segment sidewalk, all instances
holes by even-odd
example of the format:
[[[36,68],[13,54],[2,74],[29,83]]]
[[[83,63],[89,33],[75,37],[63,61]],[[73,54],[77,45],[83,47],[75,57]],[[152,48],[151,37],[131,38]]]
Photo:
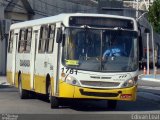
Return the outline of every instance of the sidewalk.
[[[139,75],[138,85],[139,84],[140,86],[144,86],[155,87],[160,87],[160,75],[159,74],[157,75],[150,74],[148,75],[144,75],[143,74]]]
[[[9,84],[6,79],[6,76],[0,76],[0,85],[9,85]]]
[[[145,75],[141,74],[140,76],[139,74],[138,87],[138,95],[146,99],[149,99],[156,102],[160,102],[160,77],[159,73],[158,75],[148,74],[150,75]]]

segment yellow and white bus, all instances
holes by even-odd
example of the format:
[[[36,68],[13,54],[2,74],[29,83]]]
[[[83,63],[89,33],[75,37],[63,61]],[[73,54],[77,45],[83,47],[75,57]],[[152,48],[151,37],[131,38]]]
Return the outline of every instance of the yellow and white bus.
[[[60,14],[55,16],[13,24],[11,25],[8,43],[7,68],[7,79],[10,84],[19,88],[20,98],[23,99],[28,97],[30,91],[37,93],[46,94],[50,100],[51,104],[51,108],[58,107],[60,99],[68,98],[79,99],[104,99],[108,100],[108,107],[115,108],[118,100],[123,100],[132,101],[136,100],[137,81],[138,71],[138,28],[135,19],[128,17],[99,14],[88,14],[77,13],[73,14]],[[120,44],[125,53],[124,55],[113,55],[105,56],[106,50],[112,47],[112,39]]]

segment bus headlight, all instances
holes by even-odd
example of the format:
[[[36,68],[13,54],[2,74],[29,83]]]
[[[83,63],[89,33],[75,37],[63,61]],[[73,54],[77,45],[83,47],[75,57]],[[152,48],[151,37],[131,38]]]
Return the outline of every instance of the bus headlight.
[[[73,85],[80,86],[80,82],[79,84],[78,80],[71,76],[67,76],[65,80],[66,83]]]
[[[127,80],[125,83],[124,81],[123,87],[131,87],[135,85],[135,81],[131,79]]]

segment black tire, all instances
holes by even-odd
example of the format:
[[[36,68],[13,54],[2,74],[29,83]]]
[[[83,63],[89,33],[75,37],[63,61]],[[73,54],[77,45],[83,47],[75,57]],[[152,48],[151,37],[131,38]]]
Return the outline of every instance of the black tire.
[[[47,101],[49,101],[50,103],[51,99],[51,88],[50,77],[47,73],[46,80],[46,97]]]
[[[54,108],[58,108],[59,106],[59,101],[57,97],[53,96],[51,96],[51,100],[50,101],[52,110]]]
[[[117,100],[108,100],[108,108],[111,109],[116,109],[117,105]]]
[[[47,88],[47,97],[50,102],[52,110],[54,108],[58,108],[59,106],[59,101],[57,97],[53,96],[52,97],[52,93],[51,84],[49,84]]]
[[[48,101],[51,102],[51,85],[49,84],[46,89],[46,96]]]
[[[25,99],[29,98],[29,92],[28,91],[23,89],[22,87],[22,83],[21,76],[19,76],[18,81],[18,83],[19,95],[21,99]]]

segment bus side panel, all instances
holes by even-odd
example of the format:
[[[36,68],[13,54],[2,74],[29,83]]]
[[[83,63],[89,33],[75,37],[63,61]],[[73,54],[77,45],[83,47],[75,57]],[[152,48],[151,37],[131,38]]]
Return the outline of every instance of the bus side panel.
[[[35,66],[36,54],[37,50],[36,52],[37,48],[37,42],[39,37],[38,34],[39,26],[34,26],[32,31],[32,35],[31,50],[31,67],[30,71],[31,75],[30,73],[31,77],[30,75],[31,79],[31,83],[30,81],[31,85],[31,89],[34,90],[35,89],[35,85],[34,82],[35,80],[34,79],[35,75],[34,77],[35,73],[34,74],[35,70]]]
[[[12,72],[8,70],[7,71],[7,82],[10,84],[12,84]]]
[[[18,31],[19,30],[14,30],[13,43],[12,50],[9,54],[8,52],[7,59],[7,78],[8,82],[12,85],[14,85],[15,79],[15,59],[16,49],[16,45],[18,37],[17,35]]]
[[[9,84],[12,84],[12,63],[11,65],[12,61],[12,53],[8,53],[7,56],[7,80]]]
[[[75,87],[72,85],[68,84],[65,82],[61,80],[58,81],[60,81],[59,86],[59,97],[68,98],[74,98],[74,93]]]
[[[12,63],[11,65],[12,61],[12,53],[8,53],[7,56],[7,80],[9,84],[12,84]],[[9,44],[9,43],[8,42],[8,44]]]
[[[19,88],[18,87],[18,72],[16,72],[15,77],[15,87]]]
[[[46,76],[49,75],[50,79],[45,79],[45,83],[44,88],[45,87],[44,91],[45,90],[49,89],[47,88],[48,86],[46,83],[48,83],[49,82],[51,86],[51,87],[55,87],[51,85],[54,85],[53,79],[54,81],[53,76],[54,71],[53,68],[54,68],[53,64],[55,60],[53,55],[53,51],[52,53],[47,53],[45,58],[45,62],[48,64],[45,66],[45,72]],[[55,88],[50,88],[53,89]],[[53,91],[52,92],[53,94]]]
[[[26,90],[31,90],[30,81],[31,83],[30,78],[30,74],[23,73],[21,74],[22,80],[22,88]]]
[[[35,67],[34,78],[34,82],[35,86],[34,84],[35,90],[35,92],[41,93],[45,94],[46,92],[45,85],[46,87],[46,81],[45,66],[45,53],[41,54],[43,53],[39,54],[40,53],[36,54]]]
[[[29,53],[25,53],[21,52],[23,53],[17,53],[16,58],[16,74],[17,72],[15,79],[16,77],[16,83],[15,83],[18,88],[18,73],[21,72],[21,76],[22,88],[26,90],[31,90],[31,84],[30,86],[31,82],[31,77],[30,73],[31,63],[31,54]]]
[[[46,86],[45,88],[46,84],[46,79],[45,81],[46,77],[47,76],[35,75],[34,78],[35,92],[39,93],[46,94]]]
[[[35,62],[34,77],[34,82],[35,92],[39,93],[46,94],[47,87],[46,89],[47,86],[48,88],[47,83],[47,82],[51,82],[49,80],[53,81],[51,80],[53,80],[52,75],[53,77],[53,71],[54,65],[53,67],[54,60],[53,51],[51,52],[50,53],[45,50],[46,51],[42,51],[38,49],[40,44],[39,45],[40,40],[38,36],[37,42],[37,46],[36,50],[37,50],[35,58]],[[46,79],[49,74],[50,79]],[[40,32],[39,33],[40,35]]]
[[[51,77],[51,92],[53,97],[54,89],[54,79],[55,81],[54,77]]]

